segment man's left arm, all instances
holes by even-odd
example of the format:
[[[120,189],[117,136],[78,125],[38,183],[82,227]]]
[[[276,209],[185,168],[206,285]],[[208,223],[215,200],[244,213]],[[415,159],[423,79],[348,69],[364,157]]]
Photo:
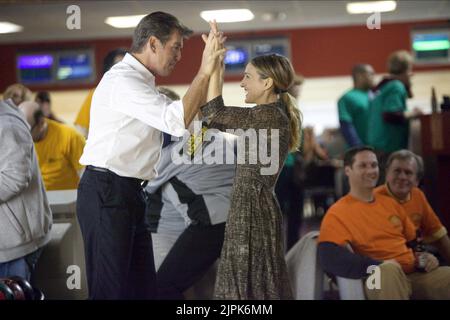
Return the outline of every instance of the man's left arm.
[[[386,98],[384,102],[383,108],[383,112],[382,116],[384,121],[391,124],[401,124],[406,121],[406,117],[404,116],[404,112],[406,108],[405,98],[401,91],[397,90],[391,92]]]
[[[420,109],[416,108],[410,111],[407,110],[406,101],[407,94],[401,90],[395,90],[386,98],[384,107],[384,111],[382,115],[385,122],[392,124],[401,124],[407,122],[408,120],[416,118],[423,114]]]
[[[438,240],[432,243],[437,248],[439,252],[449,265],[450,265],[450,240],[447,234]]]

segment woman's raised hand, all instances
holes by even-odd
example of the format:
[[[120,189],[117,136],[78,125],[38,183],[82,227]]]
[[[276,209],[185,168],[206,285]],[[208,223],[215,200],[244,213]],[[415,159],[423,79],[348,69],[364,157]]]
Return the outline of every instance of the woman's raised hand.
[[[223,32],[219,32],[216,21],[214,20],[209,22],[210,26],[210,31],[208,35],[202,34],[202,38],[205,43],[205,48],[203,54],[202,60],[201,71],[205,72],[206,74],[210,75],[216,70],[223,67],[223,62],[226,50],[224,46],[227,37],[223,35]]]

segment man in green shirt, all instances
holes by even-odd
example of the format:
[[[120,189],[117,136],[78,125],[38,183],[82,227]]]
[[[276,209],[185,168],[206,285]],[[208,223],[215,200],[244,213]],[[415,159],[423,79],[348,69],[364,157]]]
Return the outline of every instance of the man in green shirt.
[[[352,69],[352,75],[354,86],[354,88],[346,92],[338,101],[338,112],[341,131],[349,147],[363,145],[367,143],[368,118],[369,112],[369,96],[370,90],[374,85],[374,71],[371,65],[365,64],[357,64]]]
[[[375,97],[371,103],[369,117],[369,129],[367,137],[367,142],[381,154],[385,157],[392,152],[402,149],[407,149],[408,145],[409,127],[409,119],[416,117],[422,114],[418,108],[411,111],[407,111],[406,99],[412,97],[410,79],[412,75],[412,68],[413,58],[406,50],[393,52],[388,59],[388,67],[389,75],[378,84]]]

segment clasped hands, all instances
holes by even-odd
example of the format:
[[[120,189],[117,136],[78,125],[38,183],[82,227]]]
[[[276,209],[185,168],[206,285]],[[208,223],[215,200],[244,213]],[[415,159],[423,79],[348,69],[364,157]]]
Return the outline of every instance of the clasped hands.
[[[202,38],[205,44],[205,46],[202,57],[202,61],[200,69],[200,72],[204,73],[205,75],[210,76],[217,70],[223,70],[225,64],[223,63],[226,50],[224,47],[224,43],[226,38],[223,34],[223,32],[219,32],[216,21],[214,20],[209,22],[211,28],[208,35],[202,34]]]

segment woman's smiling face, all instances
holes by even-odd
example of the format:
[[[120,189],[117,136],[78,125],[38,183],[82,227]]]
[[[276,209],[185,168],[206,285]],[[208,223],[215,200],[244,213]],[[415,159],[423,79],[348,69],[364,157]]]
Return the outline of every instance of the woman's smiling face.
[[[244,89],[246,93],[245,100],[246,103],[258,103],[258,99],[262,97],[265,90],[267,89],[266,84],[266,79],[261,79],[261,77],[258,73],[256,68],[250,63],[245,68],[244,76],[240,84],[240,86]]]

